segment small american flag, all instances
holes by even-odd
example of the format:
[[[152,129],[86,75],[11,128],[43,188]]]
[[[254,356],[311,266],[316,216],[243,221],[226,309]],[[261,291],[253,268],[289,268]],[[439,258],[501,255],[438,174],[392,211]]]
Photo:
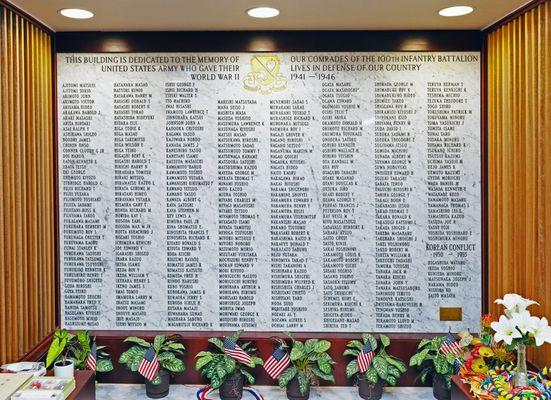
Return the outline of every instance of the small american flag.
[[[371,342],[367,341],[358,356],[358,369],[361,373],[365,373],[369,368],[372,361],[374,357],[374,353],[370,343]]]
[[[276,347],[270,357],[266,360],[264,364],[264,368],[267,373],[272,379],[277,380],[286,369],[290,365],[291,361],[288,354],[280,347]]]
[[[87,369],[94,371],[96,370],[96,360],[97,346],[95,341],[94,341],[91,346],[90,351],[86,360],[86,365]]]
[[[455,360],[454,361],[454,370],[455,374],[458,374],[460,371],[463,365],[462,361],[458,359],[457,359]]]
[[[224,348],[225,353],[236,360],[245,364],[251,364],[251,357],[229,337],[225,337],[223,342]]]
[[[461,349],[457,340],[451,333],[448,333],[445,339],[440,347],[440,351],[444,354],[452,353],[453,354],[458,355],[461,353]]]
[[[159,363],[153,346],[150,346],[140,363],[138,368],[138,372],[148,380],[153,381],[156,377],[158,373],[159,369]]]

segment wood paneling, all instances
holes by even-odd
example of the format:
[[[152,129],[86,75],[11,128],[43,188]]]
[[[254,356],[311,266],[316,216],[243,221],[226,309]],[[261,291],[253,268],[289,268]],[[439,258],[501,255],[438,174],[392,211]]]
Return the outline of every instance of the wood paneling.
[[[53,117],[52,76],[52,39],[51,34],[0,3],[0,246],[0,363],[17,359],[53,330],[55,324],[54,199]]]
[[[489,295],[490,300],[501,297],[506,293],[514,292],[538,301],[543,305],[533,309],[534,314],[551,319],[551,150],[550,57],[551,1],[545,1],[514,19],[490,32],[487,39],[487,113],[488,161]],[[533,361],[538,365],[551,364],[551,345],[532,353]],[[490,310],[495,313],[501,311],[493,305]]]

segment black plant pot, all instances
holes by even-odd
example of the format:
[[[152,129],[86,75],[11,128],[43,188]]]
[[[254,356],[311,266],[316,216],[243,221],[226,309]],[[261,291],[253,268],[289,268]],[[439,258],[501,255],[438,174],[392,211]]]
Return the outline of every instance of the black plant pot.
[[[302,394],[299,385],[298,380],[295,376],[288,384],[286,388],[286,392],[288,400],[305,400],[309,399],[310,393],[310,386],[308,386],[306,393]]]
[[[433,377],[433,396],[438,400],[451,400],[451,392],[448,388],[446,382],[445,376],[440,374],[435,374]]]
[[[165,397],[169,394],[170,380],[170,373],[162,368],[159,373],[161,380],[160,384],[155,385],[150,381],[146,379],[145,382],[146,389],[146,393],[147,397],[156,399]]]
[[[229,375],[219,389],[219,393],[221,400],[241,400],[243,393],[243,377],[241,373],[237,372]]]
[[[377,382],[376,384],[371,383],[363,374],[358,374],[358,381],[359,395],[362,399],[369,400],[378,400],[382,398],[383,392],[383,387],[381,382]]]

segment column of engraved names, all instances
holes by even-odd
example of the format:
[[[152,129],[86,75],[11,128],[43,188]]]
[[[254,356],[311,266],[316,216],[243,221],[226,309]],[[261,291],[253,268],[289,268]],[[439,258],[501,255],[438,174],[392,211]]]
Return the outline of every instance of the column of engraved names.
[[[413,84],[406,81],[375,81],[374,100],[375,124],[374,128],[375,144],[374,150],[375,178],[375,256],[376,260],[375,289],[375,325],[378,329],[393,330],[406,330],[414,327],[410,309],[419,306],[415,300],[421,287],[412,283],[416,281],[411,252],[411,246],[416,239],[413,232],[414,221],[410,204],[414,184],[411,180],[413,173],[411,162],[411,151],[414,147],[414,126],[411,121],[416,112],[415,108],[417,96],[412,88]]]
[[[253,111],[257,104],[256,100],[219,99],[217,104],[218,150],[218,192],[219,282],[219,323],[221,328],[255,328],[257,323],[256,303],[258,279],[254,266],[258,263],[258,255],[255,246],[257,239],[254,234],[253,226],[258,217],[256,198],[248,189],[254,179],[258,169],[257,163],[260,144],[258,130],[262,123],[253,119]]]
[[[149,276],[142,269],[142,260],[148,257],[154,231],[152,225],[144,221],[151,212],[150,192],[152,187],[150,148],[146,144],[146,136],[150,127],[147,121],[153,121],[154,117],[150,112],[152,95],[148,89],[148,84],[139,82],[116,82],[113,86],[114,128],[114,143],[115,237],[116,299],[116,327],[137,327],[146,326],[148,302],[152,298],[148,291]]]
[[[461,225],[465,217],[465,211],[469,206],[466,195],[467,189],[464,182],[463,157],[468,149],[462,134],[466,119],[472,115],[472,110],[467,103],[469,93],[461,81],[432,81],[427,83],[428,133],[427,145],[428,217],[428,238],[426,246],[428,256],[427,265],[429,278],[428,283],[429,299],[454,299],[458,294],[460,298],[464,295],[457,292],[461,284],[469,279],[463,271],[469,258],[476,249],[476,245],[472,238],[472,230]]]
[[[311,240],[309,224],[315,217],[312,208],[312,196],[311,189],[306,180],[310,169],[308,158],[312,154],[313,145],[308,143],[305,133],[309,129],[312,118],[307,99],[282,99],[280,100],[270,100],[270,153],[271,243],[271,318],[272,328],[304,328],[306,321],[307,306],[304,302],[304,296],[314,289],[314,282],[308,271],[308,264]]]
[[[107,227],[101,220],[97,209],[102,200],[100,193],[102,182],[96,175],[94,170],[104,150],[97,141],[97,133],[93,127],[99,112],[94,108],[95,83],[63,83],[61,90],[61,143],[62,206],[61,213],[63,252],[63,286],[64,322],[67,326],[99,326],[101,294],[97,289],[102,287],[103,283],[102,277],[105,270],[102,259],[101,243],[104,238],[103,230]]]
[[[323,328],[328,329],[350,329],[359,326],[358,310],[362,306],[355,295],[357,282],[357,272],[363,262],[359,249],[352,241],[354,237],[363,229],[356,216],[357,201],[355,195],[359,169],[358,159],[359,153],[358,139],[362,134],[362,123],[360,119],[354,119],[351,113],[360,106],[354,99],[359,88],[350,82],[324,82],[322,89],[322,194],[323,240]]]
[[[205,120],[208,110],[198,106],[196,99],[198,90],[195,82],[176,81],[165,83],[166,137],[167,242],[167,279],[168,323],[169,327],[190,328],[212,328],[212,322],[205,321],[200,306],[206,294],[201,287],[199,279],[204,267],[201,256],[203,242],[210,240],[209,231],[201,224],[199,209],[201,201],[199,191],[206,186],[212,186],[212,181],[204,180],[201,138],[205,133]]]

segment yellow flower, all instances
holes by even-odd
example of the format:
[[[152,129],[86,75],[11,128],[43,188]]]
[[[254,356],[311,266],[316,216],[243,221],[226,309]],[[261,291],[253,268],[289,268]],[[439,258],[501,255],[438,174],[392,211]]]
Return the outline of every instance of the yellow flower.
[[[478,343],[482,340],[480,338],[476,337],[471,340],[471,344],[473,344],[473,345]]]
[[[480,347],[479,352],[480,356],[484,357],[485,358],[491,357],[495,354],[494,353],[489,347],[483,346],[484,347]]]
[[[488,367],[485,362],[484,359],[480,358],[473,360],[471,367],[472,371],[476,372],[477,373],[485,373],[488,371]]]

